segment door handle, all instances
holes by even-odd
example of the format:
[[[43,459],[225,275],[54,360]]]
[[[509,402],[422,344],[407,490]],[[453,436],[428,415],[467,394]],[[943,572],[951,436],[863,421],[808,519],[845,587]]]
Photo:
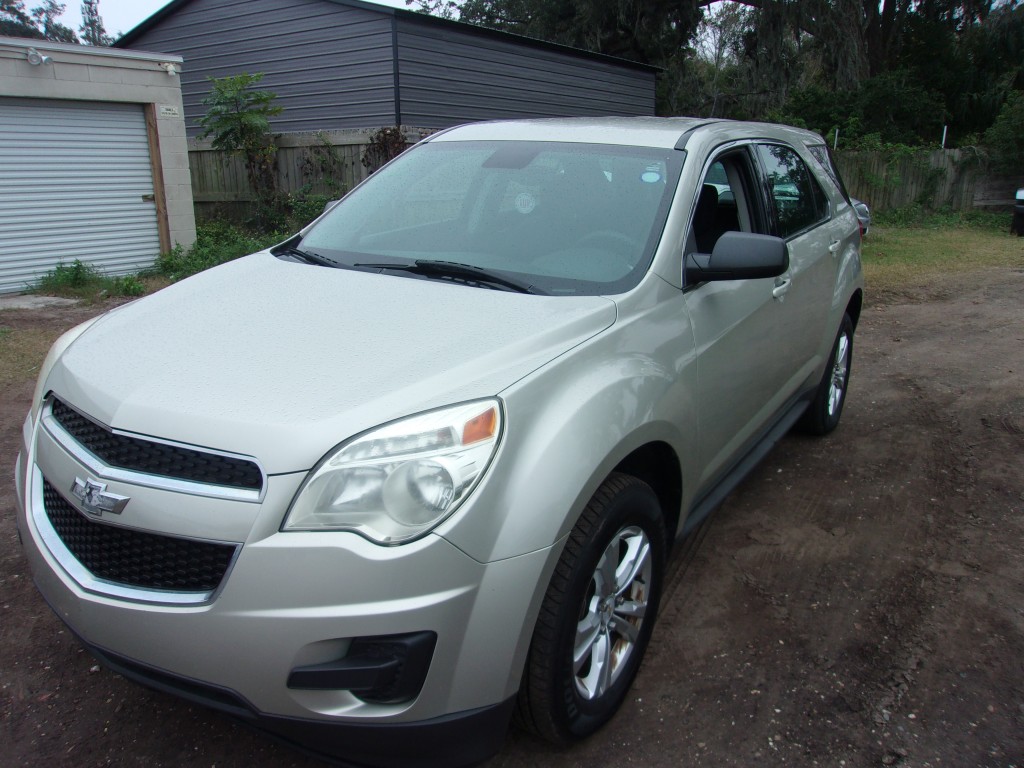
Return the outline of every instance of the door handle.
[[[837,254],[840,248],[841,244],[841,240],[831,240],[829,246],[829,250],[833,255]]]
[[[785,295],[791,287],[792,281],[790,277],[780,277],[775,279],[775,284],[772,292],[773,298],[782,301]]]

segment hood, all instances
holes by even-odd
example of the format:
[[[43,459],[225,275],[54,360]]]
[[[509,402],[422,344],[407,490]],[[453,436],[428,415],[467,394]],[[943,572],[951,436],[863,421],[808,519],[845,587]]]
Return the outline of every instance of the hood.
[[[110,313],[86,331],[61,357],[46,385],[69,403],[112,428],[257,457],[269,475],[308,469],[335,445],[363,431],[403,416],[463,401],[495,395],[519,379],[612,324],[617,310],[609,298],[532,296],[439,282],[282,262],[265,251],[215,268]]]

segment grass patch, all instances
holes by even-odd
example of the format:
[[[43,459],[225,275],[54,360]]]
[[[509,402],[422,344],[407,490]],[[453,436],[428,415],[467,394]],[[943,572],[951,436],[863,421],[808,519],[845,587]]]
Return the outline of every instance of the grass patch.
[[[263,249],[282,241],[288,236],[284,233],[257,234],[223,221],[212,221],[197,225],[197,241],[187,250],[178,245],[170,252],[160,256],[150,274],[173,282],[220,264]]]
[[[915,204],[909,206],[873,215],[873,225],[885,228],[964,229],[978,229],[1005,232],[1009,229],[1010,213],[986,211],[976,209],[961,211],[931,211]]]
[[[991,267],[1024,266],[1024,239],[1008,234],[1008,216],[1003,214],[1001,231],[995,229],[989,224],[966,224],[958,226],[894,227],[874,226],[863,244],[862,259],[869,293],[882,297],[886,295],[908,296],[922,289],[932,288],[949,276]]]

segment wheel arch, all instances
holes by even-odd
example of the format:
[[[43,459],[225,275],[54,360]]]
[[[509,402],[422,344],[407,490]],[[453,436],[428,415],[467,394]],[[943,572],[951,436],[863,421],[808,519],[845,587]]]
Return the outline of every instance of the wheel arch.
[[[857,327],[863,304],[863,290],[857,289],[852,295],[848,303],[845,312],[850,316],[854,329]]]
[[[634,450],[617,464],[613,471],[631,475],[648,484],[658,498],[665,524],[667,543],[670,549],[675,538],[679,523],[681,511],[683,483],[680,461],[674,449],[665,442],[656,441],[645,444]]]

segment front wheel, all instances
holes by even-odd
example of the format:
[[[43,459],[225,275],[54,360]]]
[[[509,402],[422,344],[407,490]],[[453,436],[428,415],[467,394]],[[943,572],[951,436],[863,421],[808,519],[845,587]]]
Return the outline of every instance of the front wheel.
[[[816,435],[824,435],[835,429],[839,422],[846,398],[852,362],[853,342],[853,323],[848,314],[844,314],[829,360],[813,400],[804,414],[800,424],[804,431]]]
[[[649,485],[630,475],[613,474],[598,489],[571,533],[547,590],[536,626],[519,695],[517,719],[526,728],[551,741],[566,744],[597,731],[618,709],[639,669],[656,617],[665,561],[665,530],[658,499]]]

